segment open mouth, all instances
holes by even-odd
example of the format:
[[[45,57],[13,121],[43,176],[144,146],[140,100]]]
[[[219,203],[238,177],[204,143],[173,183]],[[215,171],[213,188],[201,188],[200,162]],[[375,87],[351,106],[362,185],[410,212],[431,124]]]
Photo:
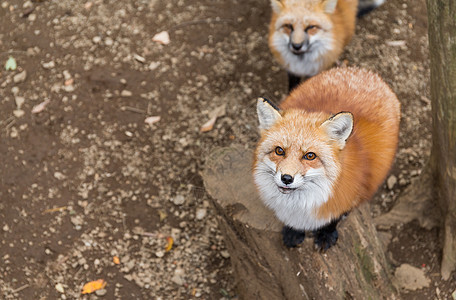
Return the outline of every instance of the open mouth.
[[[278,188],[280,192],[284,194],[288,194],[296,190],[298,188],[293,188],[281,187],[279,186]]]

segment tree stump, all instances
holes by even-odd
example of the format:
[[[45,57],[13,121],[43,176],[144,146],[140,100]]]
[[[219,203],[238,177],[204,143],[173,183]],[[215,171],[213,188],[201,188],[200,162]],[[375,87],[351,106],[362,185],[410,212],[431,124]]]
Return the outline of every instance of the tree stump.
[[[209,155],[202,175],[206,189],[213,200],[219,216],[219,227],[224,235],[227,248],[230,254],[235,278],[240,299],[395,299],[395,292],[390,280],[390,271],[369,212],[369,206],[365,205],[351,212],[347,218],[338,224],[339,242],[325,253],[314,251],[313,238],[306,237],[305,242],[297,248],[289,249],[283,245],[281,234],[282,224],[275,217],[272,211],[265,207],[258,196],[253,182],[252,169],[253,152],[242,147],[234,147],[217,149]]]

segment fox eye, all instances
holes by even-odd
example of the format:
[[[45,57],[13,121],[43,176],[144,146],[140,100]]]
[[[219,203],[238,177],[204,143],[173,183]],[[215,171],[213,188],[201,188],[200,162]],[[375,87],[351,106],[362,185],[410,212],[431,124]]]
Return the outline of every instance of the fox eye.
[[[275,154],[279,156],[284,156],[285,154],[285,153],[284,149],[280,147],[276,147],[275,150]]]
[[[305,28],[305,32],[311,35],[316,33],[319,28],[317,25],[310,25]]]
[[[284,28],[288,30],[293,31],[293,25],[291,24],[284,24],[283,27]]]
[[[314,160],[316,158],[316,154],[312,152],[309,152],[305,154],[303,158],[307,160]]]

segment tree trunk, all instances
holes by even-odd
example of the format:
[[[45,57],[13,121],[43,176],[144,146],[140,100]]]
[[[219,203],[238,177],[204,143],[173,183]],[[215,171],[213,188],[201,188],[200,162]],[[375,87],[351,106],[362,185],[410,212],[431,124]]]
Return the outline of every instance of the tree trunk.
[[[217,149],[208,157],[203,175],[206,189],[213,198],[219,215],[219,225],[224,236],[229,251],[238,288],[240,299],[394,299],[394,289],[390,282],[390,272],[367,205],[355,210],[344,220],[338,224],[339,242],[325,253],[319,253],[314,250],[312,238],[307,238],[301,247],[290,249],[283,246],[281,232],[282,225],[270,210],[265,207],[259,198],[253,183],[252,168],[253,153],[240,147]]]
[[[444,223],[444,240],[441,270],[442,277],[447,280],[456,268],[456,4],[454,0],[427,0],[429,25],[428,29],[430,53],[432,110],[433,118],[433,146],[431,156],[431,163],[436,179],[436,194],[440,200],[440,206],[442,210]]]

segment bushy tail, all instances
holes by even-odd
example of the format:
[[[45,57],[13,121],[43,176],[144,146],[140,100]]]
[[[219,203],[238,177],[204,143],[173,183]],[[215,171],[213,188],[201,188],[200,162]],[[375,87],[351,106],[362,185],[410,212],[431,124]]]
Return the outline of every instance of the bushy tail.
[[[359,18],[363,16],[379,6],[383,4],[386,0],[359,0],[357,16]]]

